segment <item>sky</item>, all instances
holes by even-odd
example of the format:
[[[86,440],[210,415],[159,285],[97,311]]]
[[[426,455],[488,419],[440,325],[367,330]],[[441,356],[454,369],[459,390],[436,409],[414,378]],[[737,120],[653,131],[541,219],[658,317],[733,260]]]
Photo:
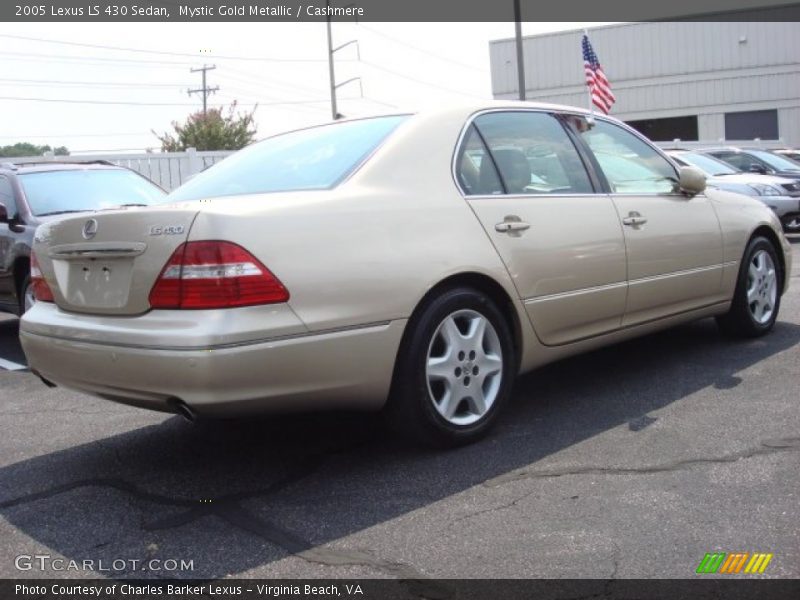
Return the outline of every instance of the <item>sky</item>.
[[[282,131],[331,120],[325,23],[0,23],[0,111],[0,146],[25,141],[39,145],[66,146],[73,152],[141,152],[147,149],[160,150],[160,143],[151,130],[162,133],[202,107],[201,94],[187,95],[187,90],[201,86],[201,74],[189,70],[211,64],[217,69],[208,71],[208,85],[221,88],[209,98],[209,106],[229,106],[235,99],[241,111],[256,109],[257,139]],[[339,112],[348,117],[433,107],[457,101],[491,99],[489,40],[514,37],[514,23],[333,23],[333,47],[357,40],[335,53],[336,82],[361,77],[337,90]],[[599,26],[603,23],[523,23],[523,35]],[[575,69],[581,72],[583,67],[577,47]]]

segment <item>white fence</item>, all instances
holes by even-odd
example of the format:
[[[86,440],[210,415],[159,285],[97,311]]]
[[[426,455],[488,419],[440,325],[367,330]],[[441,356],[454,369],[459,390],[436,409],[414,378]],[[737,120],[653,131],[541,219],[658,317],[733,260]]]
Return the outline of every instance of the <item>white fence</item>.
[[[19,164],[35,162],[39,163],[43,162],[63,160],[76,161],[91,161],[102,160],[126,167],[138,172],[169,191],[184,183],[190,176],[198,173],[233,153],[233,151],[198,151],[190,148],[185,152],[161,153],[77,155],[73,155],[64,157],[54,156],[50,152],[44,156],[32,157],[10,158],[6,160]]]

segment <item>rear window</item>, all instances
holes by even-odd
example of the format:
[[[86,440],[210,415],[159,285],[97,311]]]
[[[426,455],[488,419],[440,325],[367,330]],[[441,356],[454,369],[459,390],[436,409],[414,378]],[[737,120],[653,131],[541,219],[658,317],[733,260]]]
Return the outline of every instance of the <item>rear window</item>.
[[[223,160],[178,188],[168,196],[168,201],[181,201],[223,196],[289,191],[330,189],[339,183],[358,167],[407,116],[390,116],[338,123],[286,133],[258,142]]]
[[[73,212],[98,210],[127,205],[152,205],[164,199],[165,192],[142,176],[124,169],[77,169],[73,170],[50,171],[25,173],[18,176],[31,211],[37,216],[43,216]]]
[[[682,153],[676,156],[685,162],[702,170],[708,175],[712,176],[734,174],[740,171],[721,161],[701,154],[693,153]]]

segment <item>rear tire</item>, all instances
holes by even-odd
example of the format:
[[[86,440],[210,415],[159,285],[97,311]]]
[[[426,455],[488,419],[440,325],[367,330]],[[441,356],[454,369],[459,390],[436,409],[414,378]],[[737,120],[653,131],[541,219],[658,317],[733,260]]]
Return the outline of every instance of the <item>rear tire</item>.
[[[730,310],[727,314],[717,317],[717,322],[722,332],[739,337],[757,337],[768,333],[774,326],[780,307],[782,280],[776,249],[769,239],[757,235],[750,241],[744,253]]]
[[[389,401],[385,411],[389,426],[403,435],[428,445],[443,447],[463,445],[478,440],[488,432],[511,393],[516,370],[516,360],[511,330],[503,314],[491,299],[477,290],[461,287],[445,291],[422,306],[411,320],[399,352]]]

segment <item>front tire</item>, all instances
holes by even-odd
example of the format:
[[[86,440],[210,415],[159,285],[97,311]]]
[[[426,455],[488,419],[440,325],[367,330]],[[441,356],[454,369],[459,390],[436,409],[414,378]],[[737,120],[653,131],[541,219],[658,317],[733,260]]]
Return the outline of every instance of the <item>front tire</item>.
[[[391,427],[403,434],[429,445],[441,446],[458,446],[476,441],[488,432],[511,393],[516,367],[516,360],[511,330],[504,316],[492,300],[484,294],[471,288],[455,288],[444,292],[423,305],[411,320],[398,357],[390,398],[385,413]]]
[[[780,307],[782,281],[776,249],[769,239],[757,235],[750,241],[744,254],[731,307],[728,313],[717,318],[717,323],[723,332],[740,337],[757,337],[768,333],[774,326]]]

